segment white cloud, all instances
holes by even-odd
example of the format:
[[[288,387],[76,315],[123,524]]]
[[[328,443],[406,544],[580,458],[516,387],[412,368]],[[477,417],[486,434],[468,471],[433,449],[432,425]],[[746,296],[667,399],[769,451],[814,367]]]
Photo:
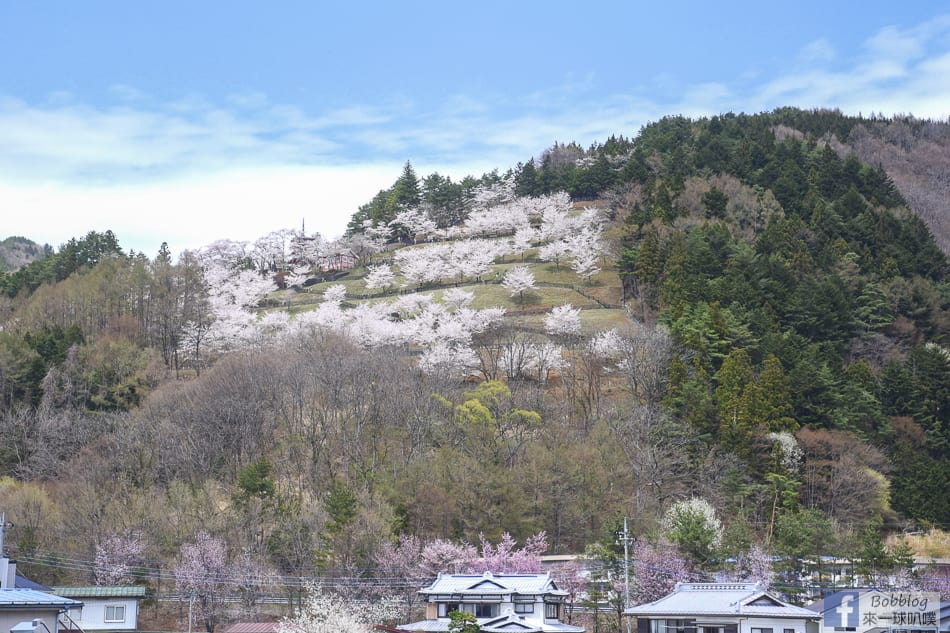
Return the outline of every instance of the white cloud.
[[[910,30],[902,30],[892,25],[884,28],[866,41],[865,47],[872,58],[886,58],[903,62],[921,56],[925,51],[924,41],[928,36],[928,29],[918,27]]]
[[[770,109],[785,105],[804,107],[837,107],[849,114],[873,112],[886,115],[911,113],[918,117],[942,119],[950,113],[950,84],[947,80],[947,57],[950,52],[950,16],[940,16],[904,30],[889,25],[866,39],[862,54],[846,60],[834,55],[822,55],[823,41],[812,42],[803,49],[802,57],[816,62],[803,71],[790,70],[753,89],[749,100],[755,109]]]
[[[800,56],[802,62],[809,63],[824,63],[833,61],[836,57],[835,49],[827,39],[821,38],[808,43],[801,49]]]
[[[909,28],[883,27],[848,57],[823,38],[806,43],[787,69],[766,69],[759,64],[733,78],[710,75],[706,81],[683,86],[675,77],[657,75],[636,86],[615,85],[613,93],[603,93],[594,73],[567,76],[561,84],[527,94],[455,93],[436,103],[420,104],[401,96],[372,104],[358,103],[314,113],[294,104],[274,103],[267,94],[251,90],[216,102],[193,93],[162,104],[133,86],[115,85],[108,90],[118,105],[99,108],[68,93],[54,93],[38,104],[0,95],[0,202],[6,235],[16,233],[55,245],[91,230],[113,229],[125,246],[153,252],[163,240],[179,251],[220,238],[253,239],[272,230],[299,226],[305,218],[308,230],[337,235],[357,208],[398,177],[403,161],[411,160],[420,176],[436,171],[454,178],[505,169],[540,153],[555,141],[576,141],[583,146],[614,134],[635,135],[642,125],[668,114],[709,115],[727,111],[757,112],[782,106],[837,107],[849,113],[911,114],[941,119],[950,115],[950,16],[941,16]],[[677,85],[679,98],[662,100],[656,94],[668,94]]]
[[[236,170],[190,179],[179,179],[157,183],[109,187],[49,185],[0,185],[0,207],[4,213],[3,232],[8,235],[23,235],[38,242],[58,246],[72,237],[80,237],[91,230],[113,230],[124,248],[154,254],[164,240],[174,252],[200,247],[220,238],[251,241],[272,231],[284,228],[300,228],[303,221],[308,233],[319,232],[329,239],[341,235],[353,213],[379,190],[390,186],[400,172],[399,164],[376,164],[356,168],[310,167],[289,167],[248,171]]]

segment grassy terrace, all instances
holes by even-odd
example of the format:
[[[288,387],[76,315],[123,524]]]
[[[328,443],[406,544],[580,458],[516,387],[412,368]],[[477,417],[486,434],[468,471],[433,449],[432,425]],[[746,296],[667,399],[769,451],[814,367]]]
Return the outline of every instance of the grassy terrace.
[[[385,291],[367,289],[365,283],[366,268],[353,269],[337,280],[317,283],[305,288],[295,288],[274,292],[270,297],[279,307],[269,309],[285,309],[294,314],[313,309],[323,301],[323,292],[332,285],[342,284],[346,289],[347,300],[345,305],[352,306],[361,302],[389,301],[399,296],[415,292],[430,294],[438,301],[445,290],[457,287],[473,293],[472,308],[503,307],[507,312],[507,318],[517,327],[539,331],[543,330],[544,317],[553,307],[569,304],[581,309],[582,326],[587,333],[618,327],[629,321],[628,314],[621,304],[621,284],[612,261],[599,262],[603,269],[588,281],[579,279],[572,269],[563,262],[559,265],[538,260],[536,250],[526,252],[524,262],[518,257],[509,257],[495,263],[481,281],[445,279],[439,284],[403,287],[404,279],[396,272],[394,286]],[[506,271],[521,265],[527,266],[535,277],[537,289],[523,297],[512,297],[500,283]]]

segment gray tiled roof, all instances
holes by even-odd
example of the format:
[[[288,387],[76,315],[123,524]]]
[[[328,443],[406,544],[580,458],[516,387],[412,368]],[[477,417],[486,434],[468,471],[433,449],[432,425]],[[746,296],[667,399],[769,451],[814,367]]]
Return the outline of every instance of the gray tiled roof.
[[[231,625],[224,629],[224,633],[275,633],[280,626],[280,622],[239,622]]]
[[[538,619],[531,620],[522,621],[528,628],[521,629],[527,632],[532,631],[539,631],[543,633],[584,633],[585,628],[561,623],[554,624],[541,623]],[[423,633],[443,633],[448,631],[450,621],[445,619],[437,620],[424,620],[408,624],[398,625],[399,630],[412,631]],[[518,616],[503,616],[503,617],[478,620],[480,627],[486,631],[517,631],[517,628],[504,625],[519,622]]]
[[[527,619],[511,614],[482,621],[478,620],[481,630],[487,633],[492,633],[509,631],[515,633],[519,632],[526,633],[584,633],[585,628],[561,623],[555,624],[547,624],[538,619]]]
[[[436,633],[448,631],[450,621],[445,619],[441,620],[434,620],[424,620],[408,624],[399,625],[398,628],[402,630],[411,631],[416,631],[428,633]]]
[[[549,574],[494,574],[487,572],[483,574],[440,574],[436,580],[429,586],[421,590],[421,594],[457,594],[471,593],[483,595],[496,593],[500,594],[519,593],[538,594],[542,593],[556,595],[563,594],[556,587]]]
[[[58,607],[62,608],[83,606],[81,602],[45,592],[38,591],[30,589],[8,589],[0,589],[0,607],[21,607],[25,606],[54,607]]]
[[[630,608],[624,612],[629,615],[642,616],[721,616],[752,615],[764,617],[786,617],[815,619],[819,616],[813,611],[786,603],[771,595],[760,585],[744,583],[696,583],[688,584],[680,583],[672,593],[654,602]],[[765,596],[764,605],[750,605],[749,603],[758,602]]]
[[[20,589],[31,589],[39,591],[49,591],[50,588],[18,574],[15,577],[15,588]]]

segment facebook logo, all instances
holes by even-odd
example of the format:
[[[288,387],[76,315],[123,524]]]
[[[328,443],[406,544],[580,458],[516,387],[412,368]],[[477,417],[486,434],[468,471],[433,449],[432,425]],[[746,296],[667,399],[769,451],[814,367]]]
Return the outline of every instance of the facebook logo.
[[[825,597],[824,622],[824,628],[849,628],[854,629],[858,628],[860,620],[859,608],[859,594],[855,592],[839,592]]]

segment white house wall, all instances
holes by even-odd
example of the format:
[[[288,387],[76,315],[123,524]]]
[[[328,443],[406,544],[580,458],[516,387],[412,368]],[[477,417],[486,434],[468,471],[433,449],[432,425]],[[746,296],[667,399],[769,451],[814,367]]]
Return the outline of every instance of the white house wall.
[[[771,628],[773,633],[784,633],[785,629],[792,629],[797,633],[807,633],[811,630],[807,628],[806,619],[776,618],[744,617],[739,619],[739,629],[738,633],[752,633],[752,628]]]
[[[57,633],[57,611],[23,608],[17,608],[15,609],[3,609],[0,613],[0,633],[9,633],[11,629],[21,622],[37,619],[41,620],[51,632]],[[37,629],[39,633],[46,633],[46,629],[40,624]]]
[[[75,609],[69,613],[70,617],[85,630],[133,630],[137,628],[137,603],[136,599],[120,598],[80,598],[84,604],[79,615]],[[125,606],[125,617],[123,622],[105,622],[106,606]],[[6,633],[6,631],[0,631],[0,633]]]

